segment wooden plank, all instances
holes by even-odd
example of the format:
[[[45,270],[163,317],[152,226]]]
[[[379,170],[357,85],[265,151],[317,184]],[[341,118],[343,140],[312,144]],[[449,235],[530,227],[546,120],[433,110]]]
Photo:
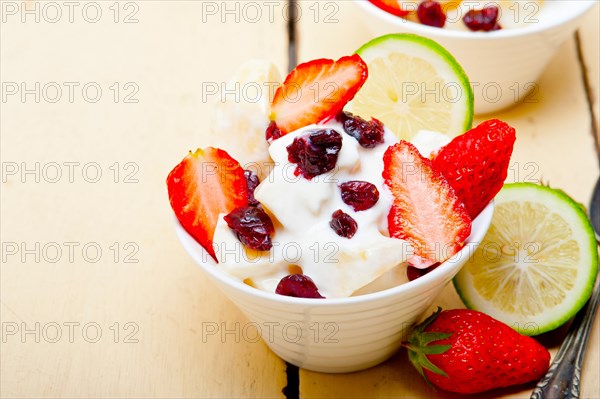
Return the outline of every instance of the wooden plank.
[[[243,331],[247,319],[213,286],[182,249],[175,236],[164,181],[169,171],[190,149],[209,144],[208,126],[215,97],[203,99],[203,83],[223,83],[240,63],[250,58],[268,58],[282,68],[288,67],[285,22],[280,18],[269,20],[266,8],[260,21],[252,14],[223,14],[222,2],[148,2],[119,3],[118,23],[113,2],[96,2],[103,15],[95,24],[94,6],[82,17],[83,2],[73,12],[74,23],[69,23],[67,6],[57,2],[63,18],[52,24],[56,10],[39,8],[40,22],[35,22],[35,14],[22,14],[22,2],[2,2],[2,7],[17,6],[17,15],[3,8],[0,36],[1,76],[4,91],[25,83],[27,89],[35,89],[35,82],[40,82],[39,103],[33,94],[9,96],[0,103],[1,156],[4,167],[17,167],[17,174],[2,176],[2,242],[34,250],[22,260],[20,253],[3,258],[1,273],[1,312],[3,331],[0,395],[4,397],[281,397],[286,382],[285,363]],[[34,170],[37,162],[39,174],[20,174],[24,167]],[[69,101],[68,82],[74,82],[74,101]],[[94,103],[94,87],[101,87],[102,97]],[[63,89],[62,97],[54,103],[56,85]],[[38,331],[37,342],[35,333],[22,335],[25,328]],[[75,250],[72,261],[64,242]],[[212,336],[205,333],[215,326],[220,330]],[[71,184],[67,162],[74,167]],[[90,83],[90,92],[82,94],[83,85]],[[96,247],[103,253],[94,264]],[[122,23],[126,16],[138,22]],[[81,254],[86,243],[90,253]],[[97,330],[103,335],[94,343]],[[62,175],[55,184],[57,169]],[[208,4],[217,9],[202,9]]]
[[[598,163],[590,130],[590,120],[574,40],[565,43],[540,80],[537,92],[529,98],[529,103],[519,105],[500,113],[476,118],[475,123],[494,117],[504,120],[516,128],[518,136],[508,181],[544,181],[563,189],[577,200],[585,204],[589,203],[593,186],[598,176]],[[304,398],[344,397],[349,398],[385,397],[418,398],[445,397],[431,390],[408,362],[405,351],[401,351],[388,361],[371,369],[346,375],[333,375],[300,370],[300,394]],[[363,16],[348,2],[335,2],[337,23],[329,24],[306,17],[300,20],[299,61],[304,61],[318,57],[335,58],[352,52],[363,43],[372,38],[361,20]],[[597,354],[600,349],[600,330],[597,317],[588,349],[583,371],[581,397],[600,397],[600,382],[597,378],[597,371],[600,367]],[[598,60],[597,40],[597,21],[587,23],[583,34],[587,59]],[[446,308],[464,307],[452,286],[445,290],[431,308],[441,305]],[[516,398],[529,397],[534,384],[497,392],[489,397]],[[560,332],[545,338],[553,355],[559,346],[561,336]],[[309,8],[302,14],[312,17],[315,13]],[[598,92],[598,79],[593,82],[593,91]],[[300,3],[307,7],[316,7],[311,3]]]
[[[599,99],[600,93],[598,89],[600,85],[599,81],[600,77],[600,55],[597,50],[598,44],[598,39],[600,36],[600,7],[596,6],[586,17],[579,31],[581,43],[582,56],[587,70],[587,76],[592,104],[592,109],[595,115],[595,124],[594,128],[597,136],[597,142],[599,154],[600,154],[600,133],[598,125],[600,114],[600,101]]]

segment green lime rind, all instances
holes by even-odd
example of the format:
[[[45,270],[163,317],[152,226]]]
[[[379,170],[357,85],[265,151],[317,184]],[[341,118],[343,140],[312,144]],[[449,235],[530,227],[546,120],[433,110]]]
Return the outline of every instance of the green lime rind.
[[[386,42],[393,41],[404,41],[413,44],[418,44],[432,52],[446,63],[454,74],[457,81],[466,94],[466,102],[465,100],[466,111],[462,131],[456,132],[451,132],[455,135],[459,135],[471,129],[474,115],[474,94],[468,76],[462,67],[452,54],[441,45],[433,40],[419,35],[406,33],[398,33],[384,35],[371,40],[360,47],[356,52],[368,64],[370,59],[369,55],[370,51],[382,47]]]
[[[556,308],[548,309],[540,315],[521,319],[495,308],[478,295],[473,287],[470,274],[465,266],[452,281],[459,296],[468,308],[481,311],[505,323],[524,335],[537,335],[554,330],[569,321],[586,303],[591,296],[598,273],[598,248],[593,227],[586,213],[580,204],[567,195],[564,191],[533,183],[511,183],[505,185],[496,198],[496,207],[503,202],[504,197],[508,197],[511,201],[516,200],[538,202],[546,205],[550,202],[560,205],[560,209],[552,209],[563,217],[569,219],[571,228],[578,228],[580,232],[574,231],[573,235],[577,236],[581,257],[577,279],[580,283],[575,286],[568,294],[568,298]]]

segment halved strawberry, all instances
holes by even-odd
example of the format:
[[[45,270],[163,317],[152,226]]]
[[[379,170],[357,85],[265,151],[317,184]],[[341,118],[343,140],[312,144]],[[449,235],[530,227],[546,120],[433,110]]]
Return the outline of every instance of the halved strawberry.
[[[399,0],[369,0],[372,4],[385,11],[389,13],[400,17],[408,15],[411,12],[403,9],[400,4]]]
[[[424,268],[445,260],[459,251],[471,230],[471,220],[465,208],[441,173],[434,170],[429,159],[422,157],[414,145],[402,140],[400,142],[388,148],[384,154],[384,169],[382,175],[394,198],[393,204],[388,215],[388,227],[390,236],[406,240],[412,245],[416,256],[409,261],[414,266]]]
[[[214,233],[220,213],[228,214],[236,208],[248,205],[248,191],[243,168],[226,151],[212,147],[208,147],[204,149],[197,149],[195,153],[190,152],[170,173],[166,179],[170,204],[177,218],[182,225],[203,247],[216,260],[215,254],[212,244]]]
[[[351,100],[362,86],[367,78],[368,74],[367,66],[359,55],[355,54],[343,57],[336,61],[328,59],[319,59],[298,65],[287,77],[283,84],[276,90],[272,104],[270,117],[282,134],[291,132],[301,127],[331,119]]]
[[[501,189],[507,176],[507,171],[516,138],[515,129],[500,120],[493,119],[484,122],[462,135],[458,136],[440,150],[433,160],[433,168],[442,173],[466,207],[473,220],[495,196]]]

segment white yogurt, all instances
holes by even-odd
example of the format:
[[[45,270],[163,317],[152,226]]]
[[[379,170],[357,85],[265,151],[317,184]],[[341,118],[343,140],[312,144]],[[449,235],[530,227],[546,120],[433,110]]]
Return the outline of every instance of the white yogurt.
[[[321,294],[328,298],[347,297],[395,267],[403,264],[412,254],[412,249],[406,241],[388,237],[387,216],[392,203],[392,198],[383,181],[383,154],[388,147],[398,141],[389,130],[385,129],[384,142],[373,148],[362,148],[356,139],[345,133],[341,124],[335,121],[320,125],[309,125],[272,142],[268,152],[276,165],[256,189],[255,196],[269,214],[275,226],[273,237],[273,248],[269,251],[255,251],[244,247],[229,228],[221,215],[214,236],[219,267],[234,277],[252,284],[259,289],[274,292],[279,280],[289,273],[290,264],[300,266],[303,273],[313,279]],[[289,162],[286,148],[297,137],[318,129],[333,129],[342,135],[342,143],[335,169],[329,172],[310,179],[295,175],[296,164]],[[342,201],[339,184],[352,180],[360,180],[370,182],[376,186],[380,194],[378,202],[370,209],[356,212]],[[329,225],[333,213],[339,209],[350,215],[359,224],[356,234],[350,239],[338,236]],[[448,142],[447,136],[434,132],[423,131],[415,136],[419,150],[426,156]],[[405,278],[395,284],[406,282]],[[407,273],[394,273],[401,276]]]

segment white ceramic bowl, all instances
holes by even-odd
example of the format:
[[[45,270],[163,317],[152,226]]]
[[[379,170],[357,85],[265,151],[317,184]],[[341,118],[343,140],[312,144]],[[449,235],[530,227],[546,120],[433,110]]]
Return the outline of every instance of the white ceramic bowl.
[[[545,0],[540,7],[520,16],[529,23],[521,28],[484,32],[462,31],[436,28],[405,20],[384,11],[365,0],[355,0],[356,5],[366,11],[365,22],[370,28],[372,34],[377,36],[390,33],[414,33],[433,39],[439,43],[452,53],[465,70],[473,86],[475,99],[475,114],[491,113],[509,107],[523,100],[532,101],[538,100],[536,83],[547,65],[553,57],[561,44],[571,37],[580,24],[583,16],[597,4],[598,0]],[[480,0],[481,5],[493,3],[493,0]]]
[[[323,299],[311,299],[287,297],[255,289],[224,273],[198,243],[176,221],[176,234],[186,250],[222,291],[251,321],[241,329],[252,341],[256,336],[256,329],[260,332],[265,343],[282,359],[299,367],[319,372],[340,373],[365,369],[384,361],[396,352],[411,327],[462,267],[486,234],[493,214],[493,204],[489,204],[473,222],[472,233],[461,251],[426,275],[408,283],[386,290],[349,298]]]

